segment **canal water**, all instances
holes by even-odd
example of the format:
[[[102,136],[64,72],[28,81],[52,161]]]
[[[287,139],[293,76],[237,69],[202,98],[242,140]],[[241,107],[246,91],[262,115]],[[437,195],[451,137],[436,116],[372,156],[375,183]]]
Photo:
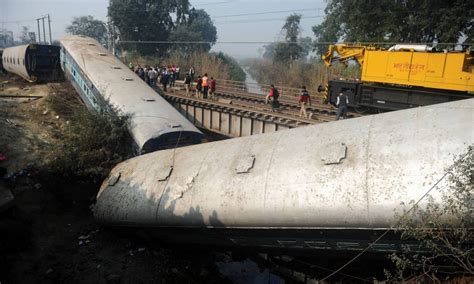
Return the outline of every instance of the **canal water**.
[[[260,85],[258,83],[252,76],[248,71],[248,67],[241,66],[244,71],[246,75],[246,79],[245,84],[248,92],[258,94],[265,95],[265,93],[262,89]]]

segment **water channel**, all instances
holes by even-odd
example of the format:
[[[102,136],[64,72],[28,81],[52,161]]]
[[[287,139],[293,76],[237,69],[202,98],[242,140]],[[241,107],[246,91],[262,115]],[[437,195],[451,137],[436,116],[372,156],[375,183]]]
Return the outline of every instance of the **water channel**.
[[[248,67],[244,66],[241,66],[246,75],[246,77],[245,84],[248,92],[258,94],[265,95],[265,93],[262,89],[262,88],[258,83],[252,76],[248,70]]]

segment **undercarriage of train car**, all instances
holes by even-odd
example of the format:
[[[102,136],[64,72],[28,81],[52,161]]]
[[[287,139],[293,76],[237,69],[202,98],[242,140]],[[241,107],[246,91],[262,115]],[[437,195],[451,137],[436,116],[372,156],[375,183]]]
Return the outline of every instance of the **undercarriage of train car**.
[[[55,81],[61,78],[60,59],[60,47],[51,45],[42,45],[32,44],[27,48],[25,56],[25,61],[24,63],[29,74],[34,81],[47,82],[51,81]]]

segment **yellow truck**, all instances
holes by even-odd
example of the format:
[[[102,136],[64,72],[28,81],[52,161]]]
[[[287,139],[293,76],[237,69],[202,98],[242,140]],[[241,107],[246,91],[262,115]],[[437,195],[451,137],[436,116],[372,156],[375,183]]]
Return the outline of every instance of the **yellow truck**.
[[[328,51],[321,57],[324,64],[329,67],[336,61],[346,64],[351,60],[355,60],[361,67],[361,80],[330,80],[326,89],[328,102],[334,105],[339,92],[345,92],[349,97],[350,105],[356,109],[362,109],[395,110],[450,101],[474,96],[473,54],[469,48],[463,51],[437,51],[433,48],[425,45],[396,45],[388,49],[357,45],[338,44],[329,46]]]

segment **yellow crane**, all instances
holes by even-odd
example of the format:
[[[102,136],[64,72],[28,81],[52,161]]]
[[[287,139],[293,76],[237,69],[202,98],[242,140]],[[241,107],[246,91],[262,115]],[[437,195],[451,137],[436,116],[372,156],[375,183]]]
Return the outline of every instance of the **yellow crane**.
[[[470,49],[463,51],[437,51],[433,48],[425,45],[396,45],[388,49],[384,49],[370,46],[337,44],[330,45],[327,52],[322,56],[322,60],[326,66],[330,67],[333,62],[340,62],[346,65],[348,61],[355,60],[361,67],[361,81],[333,80],[328,82],[328,102],[333,103],[339,92],[347,91],[350,97],[351,105],[357,107],[363,107],[379,109],[392,110],[443,102],[470,97],[474,91],[474,73],[473,55]]]

